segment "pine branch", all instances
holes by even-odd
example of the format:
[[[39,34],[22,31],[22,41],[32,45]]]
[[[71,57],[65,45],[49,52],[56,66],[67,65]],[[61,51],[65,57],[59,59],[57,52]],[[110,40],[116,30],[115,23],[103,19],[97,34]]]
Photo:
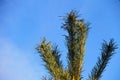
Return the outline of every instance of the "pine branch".
[[[115,52],[115,51],[117,48],[117,47],[113,39],[112,38],[108,44],[106,41],[103,42],[101,51],[101,55],[102,56],[98,57],[98,61],[95,66],[92,70],[91,75],[90,75],[88,80],[100,80],[101,77],[103,72],[104,72],[105,69],[109,61]]]
[[[44,39],[38,47],[36,48],[38,52],[40,55],[41,58],[42,56],[42,60],[46,63],[45,65],[47,69],[48,69],[50,73],[54,78],[56,80],[60,80],[61,75],[62,77],[63,69],[62,62],[60,60],[60,55],[56,45],[54,48],[49,41],[48,44],[45,39]]]
[[[85,23],[83,19],[78,19],[79,16],[78,15],[77,11],[72,10],[68,15],[64,18],[64,22],[65,21],[62,27],[68,34],[66,35],[65,36],[66,41],[68,50],[68,65],[67,69],[64,69],[61,61],[60,58],[61,54],[60,56],[58,48],[57,46],[51,46],[53,45],[49,42],[46,42],[46,38],[45,40],[44,38],[40,45],[36,48],[42,59],[45,63],[45,66],[51,75],[51,77],[49,78],[43,77],[43,80],[76,80],[82,80],[82,75],[84,59],[85,50],[85,46],[87,37],[89,30],[89,25]],[[101,55],[102,56],[98,57],[98,61],[92,70],[90,76],[89,74],[88,80],[100,80],[101,77],[109,61],[115,52],[115,51],[117,48],[117,47],[113,39],[112,38],[108,44],[106,41],[103,42],[101,51]]]
[[[69,71],[72,79],[70,80],[81,80],[82,76],[81,75],[83,66],[83,62],[85,47],[85,45],[87,37],[88,29],[89,29],[87,24],[85,24],[83,19],[79,20],[78,19],[77,20],[78,16],[76,11],[71,11],[67,16],[65,19],[65,23],[63,24],[62,28],[68,32],[68,35],[65,36],[66,38],[68,50],[68,57]]]

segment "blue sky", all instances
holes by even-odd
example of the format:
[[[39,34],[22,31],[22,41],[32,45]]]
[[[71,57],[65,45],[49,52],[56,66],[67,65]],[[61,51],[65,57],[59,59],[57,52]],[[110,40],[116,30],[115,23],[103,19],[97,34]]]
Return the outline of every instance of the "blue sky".
[[[0,53],[0,80],[41,80],[41,76],[48,75],[43,65],[44,64],[37,53],[35,49],[35,48],[40,42],[40,38],[45,37],[48,39],[46,40],[53,42],[54,44],[58,44],[60,50],[62,55],[61,59],[63,60],[63,64],[66,65],[65,59],[66,57],[67,50],[65,46],[65,41],[63,36],[61,35],[67,34],[60,28],[63,22],[60,16],[64,16],[73,9],[75,9],[79,11],[80,17],[85,19],[85,21],[91,23],[90,27],[91,27],[89,34],[88,40],[87,40],[85,57],[84,70],[83,74],[84,80],[87,78],[92,68],[95,64],[97,60],[97,58],[100,54],[101,44],[103,40],[109,41],[110,38],[114,38],[119,48],[120,42],[119,33],[120,25],[120,2],[117,0],[99,0],[101,1],[95,0],[0,0]],[[120,68],[120,64],[119,60],[120,56],[120,49],[117,49],[116,53],[113,57],[106,69],[101,80],[119,80],[120,78],[119,74]]]

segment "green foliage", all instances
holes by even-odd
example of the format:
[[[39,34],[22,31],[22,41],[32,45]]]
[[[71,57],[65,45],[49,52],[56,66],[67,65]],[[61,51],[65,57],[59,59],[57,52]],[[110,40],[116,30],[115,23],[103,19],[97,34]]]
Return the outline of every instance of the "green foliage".
[[[72,79],[78,80],[82,78],[81,73],[82,73],[83,61],[84,56],[85,46],[87,35],[89,29],[87,24],[85,24],[83,19],[79,20],[78,17],[77,12],[73,11],[71,11],[70,14],[68,14],[65,20],[65,22],[62,27],[62,28],[68,32],[68,35],[65,35],[67,43],[68,51],[68,60],[69,60],[68,64],[70,76],[72,77]]]
[[[42,53],[40,55],[42,58],[45,63],[46,61],[46,65],[45,65],[48,70],[49,70],[50,74],[54,76],[55,79],[59,79],[63,72],[62,65],[61,60],[60,62],[60,57],[58,49],[57,51],[57,46],[53,47],[50,42],[46,42],[45,38],[41,43],[41,45],[40,45],[35,49],[37,49],[39,53]]]
[[[106,41],[103,42],[101,51],[101,55],[102,56],[98,57],[98,61],[92,70],[91,75],[90,75],[88,80],[99,80],[101,78],[102,74],[105,69],[105,68],[107,65],[109,61],[114,53],[115,49],[117,49],[117,45],[116,47],[114,40],[112,38],[108,44]]]
[[[84,61],[85,47],[87,37],[89,29],[88,24],[87,25],[83,19],[78,19],[79,16],[78,15],[76,11],[71,11],[64,19],[65,22],[63,23],[62,28],[69,34],[65,35],[66,43],[67,43],[66,45],[68,49],[68,54],[67,52],[68,58],[68,65],[66,70],[62,64],[62,60],[61,62],[60,57],[59,51],[57,47],[58,46],[53,46],[51,43],[46,41],[46,39],[43,39],[39,46],[36,48],[42,59],[45,63],[45,66],[47,70],[48,70],[51,75],[52,78],[48,78],[48,80],[82,80],[83,65]],[[103,44],[102,43],[101,55],[102,56],[98,57],[98,61],[95,66],[92,70],[90,76],[89,74],[88,80],[98,80],[100,79],[103,72],[106,66],[114,53],[115,49],[117,48],[113,39],[112,38],[108,44],[105,40]],[[44,76],[43,80],[47,80],[46,76],[45,78]]]

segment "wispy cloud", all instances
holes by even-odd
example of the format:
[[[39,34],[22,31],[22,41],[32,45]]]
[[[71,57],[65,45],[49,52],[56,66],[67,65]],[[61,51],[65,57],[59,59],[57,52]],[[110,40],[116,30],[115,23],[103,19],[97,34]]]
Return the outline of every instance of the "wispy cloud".
[[[31,59],[30,61],[29,57],[26,56],[26,52],[22,51],[13,44],[10,42],[4,39],[0,39],[0,80],[40,80],[40,77],[38,77],[42,74],[42,70],[40,73],[41,73],[40,75],[36,68],[37,65],[35,65],[31,64]],[[38,67],[40,68],[39,65]]]

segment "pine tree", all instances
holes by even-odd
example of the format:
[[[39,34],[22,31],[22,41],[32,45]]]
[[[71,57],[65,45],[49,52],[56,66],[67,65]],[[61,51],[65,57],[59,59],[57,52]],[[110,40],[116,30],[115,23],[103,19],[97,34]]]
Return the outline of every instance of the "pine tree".
[[[58,46],[54,46],[50,43],[52,42],[47,42],[45,38],[42,41],[36,48],[42,59],[45,63],[45,66],[49,72],[51,76],[48,80],[81,80],[84,78],[82,77],[84,58],[85,52],[85,48],[86,40],[88,35],[89,29],[89,24],[85,23],[86,22],[82,19],[78,19],[79,16],[78,15],[77,11],[73,10],[71,12],[67,14],[68,15],[64,17],[64,22],[62,26],[62,28],[69,34],[65,35],[67,49],[68,49],[67,57],[68,59],[68,63],[67,68],[64,68],[63,64],[62,66],[62,61],[60,59],[61,54],[59,53]],[[98,60],[96,64],[89,75],[87,80],[100,80],[101,77],[103,72],[105,69],[109,61],[115,52],[115,51],[117,48],[116,44],[113,39],[111,39],[108,44],[105,40],[102,45],[101,54],[99,58],[98,56]],[[43,80],[47,80],[48,79],[45,76]]]

